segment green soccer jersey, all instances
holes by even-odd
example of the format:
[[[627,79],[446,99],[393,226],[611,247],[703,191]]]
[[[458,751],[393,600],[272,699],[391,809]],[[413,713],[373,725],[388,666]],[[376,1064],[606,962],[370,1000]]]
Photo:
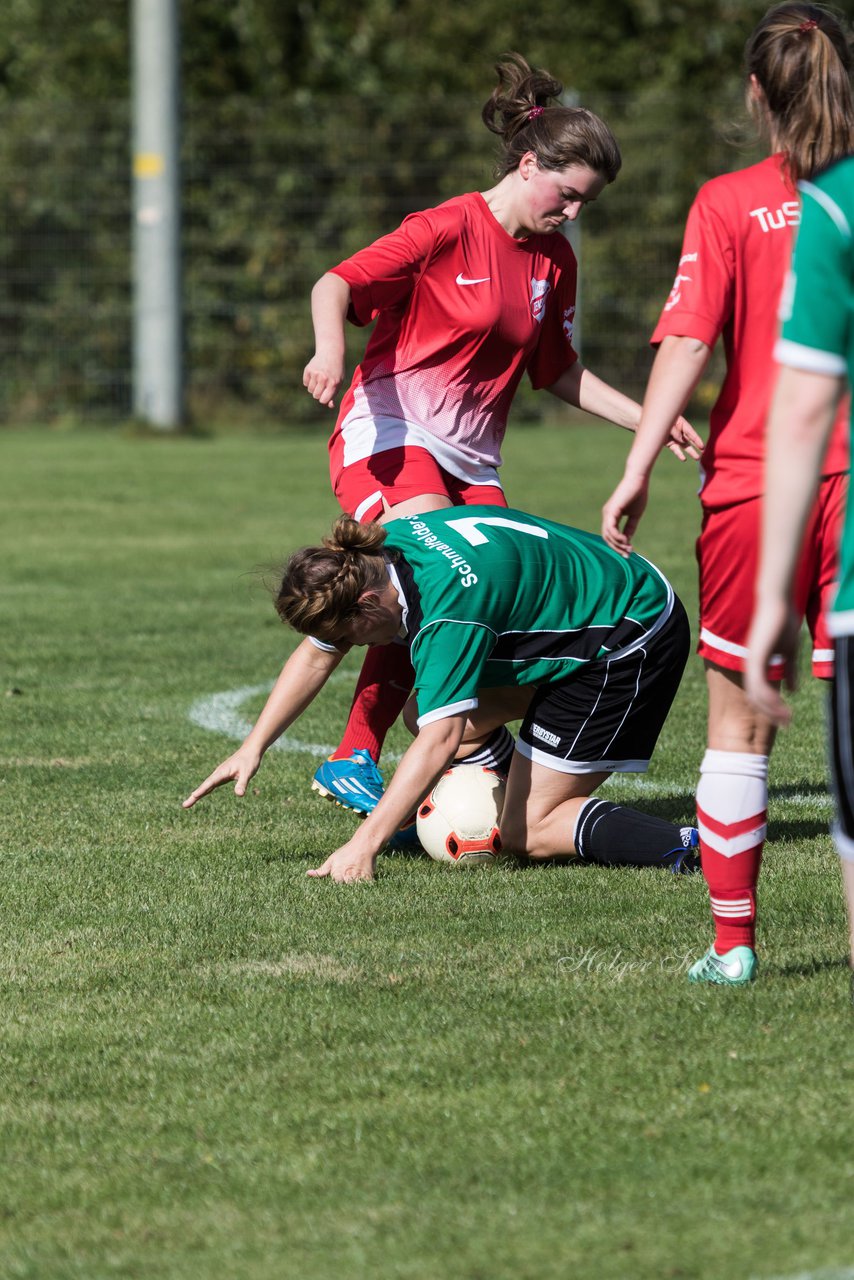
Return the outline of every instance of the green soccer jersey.
[[[854,386],[854,156],[836,164],[813,181],[799,183],[803,202],[801,225],[798,232],[790,277],[783,303],[783,329],[775,353],[779,362],[796,368],[848,378],[849,386]],[[840,583],[828,624],[832,635],[854,634],[854,503],[848,504],[840,554]]]
[[[404,621],[412,657],[421,725],[476,707],[478,688],[549,683],[568,678],[584,664],[618,660],[647,642],[671,613],[674,592],[659,570],[636,554],[625,559],[609,549],[600,537],[518,511],[490,506],[464,506],[389,522],[386,547],[400,553],[393,566],[406,606]]]

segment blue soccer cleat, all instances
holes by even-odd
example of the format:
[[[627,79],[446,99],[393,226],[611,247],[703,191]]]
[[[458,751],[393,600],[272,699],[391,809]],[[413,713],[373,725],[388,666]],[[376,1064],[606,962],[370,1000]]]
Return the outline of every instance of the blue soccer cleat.
[[[384,793],[384,782],[376,763],[365,749],[355,749],[352,757],[326,760],[316,771],[311,786],[314,791],[342,806],[363,815],[371,813]]]
[[[665,862],[672,874],[690,874],[700,870],[699,833],[697,829],[686,825],[680,829],[682,846],[664,855]]]
[[[387,847],[392,850],[404,852],[410,852],[423,851],[418,835],[415,815],[413,814],[411,820],[403,824],[387,841]]]
[[[754,980],[757,972],[757,961],[755,953],[750,947],[738,946],[719,956],[712,945],[703,957],[690,968],[688,975],[689,981],[696,983],[703,982],[721,985],[745,985]]]

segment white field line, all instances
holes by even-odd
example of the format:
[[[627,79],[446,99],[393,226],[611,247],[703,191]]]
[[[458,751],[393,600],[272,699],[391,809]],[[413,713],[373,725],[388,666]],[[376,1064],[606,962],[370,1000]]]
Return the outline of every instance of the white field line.
[[[243,741],[252,727],[252,722],[242,711],[243,705],[252,698],[270,692],[271,684],[265,683],[219,692],[202,698],[193,703],[188,714],[192,724],[209,731],[219,733],[237,741]],[[671,782],[635,775],[612,775],[610,785],[618,788],[624,794],[661,798],[680,793],[686,789],[685,782]],[[303,752],[325,760],[335,748],[333,744],[308,742],[286,733],[272,745],[276,749],[288,752]],[[829,795],[825,797],[796,793],[784,796],[784,803],[801,808],[814,808],[825,814],[832,812],[832,802]],[[390,764],[400,759],[399,753],[386,753],[383,758]],[[335,673],[328,683],[351,678],[343,673]],[[839,1280],[854,1280],[854,1267],[847,1273],[839,1276]],[[809,1280],[805,1273],[804,1277],[794,1276],[787,1280]],[[836,1275],[830,1276],[826,1280],[837,1280]],[[772,786],[770,798],[774,799],[774,790]]]
[[[621,792],[660,798],[677,794],[686,789],[685,783],[650,779],[642,775],[613,774],[607,785],[617,785]],[[773,785],[769,788],[770,800],[800,808],[814,808],[823,814],[831,814],[833,807],[833,803],[830,795],[822,796],[796,792],[783,794],[776,793]],[[786,1280],[802,1280],[797,1275]],[[852,1270],[850,1280],[854,1280],[854,1270]],[[848,1275],[843,1280],[849,1280]]]
[[[252,727],[252,721],[243,714],[241,708],[249,699],[269,692],[272,686],[268,684],[259,684],[216,693],[200,699],[193,703],[189,712],[189,721],[199,727],[240,741],[244,740]],[[271,746],[276,749],[294,752],[304,752],[326,759],[334,749],[333,745],[310,743],[294,738],[286,733]]]
[[[190,708],[188,715],[191,722],[198,727],[221,734],[238,741],[243,741],[252,727],[252,722],[242,711],[243,704],[253,698],[269,692],[273,685],[266,683],[219,692],[197,700]],[[295,753],[301,752],[326,760],[334,749],[334,744],[308,742],[298,738],[287,732],[272,744],[272,749]],[[350,678],[343,673],[334,673],[327,684]],[[386,753],[384,759],[391,763],[400,759],[399,753]]]
[[[854,1266],[822,1268],[818,1270],[811,1270],[762,1278],[754,1276],[750,1280],[854,1280]]]

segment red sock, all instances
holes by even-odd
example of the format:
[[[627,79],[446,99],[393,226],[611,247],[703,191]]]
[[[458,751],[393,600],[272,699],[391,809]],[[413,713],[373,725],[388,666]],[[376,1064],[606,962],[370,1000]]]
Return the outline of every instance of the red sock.
[[[766,829],[767,783],[767,757],[710,750],[704,756],[697,796],[697,812],[702,868],[709,890],[716,933],[715,949],[719,956],[737,946],[755,947],[756,919],[756,893]]]
[[[701,837],[700,844],[702,869],[709,889],[711,906],[715,927],[715,949],[719,956],[737,946],[746,946],[755,950],[756,916],[756,887],[759,875],[764,840],[734,857],[725,857]],[[707,826],[709,819],[697,811],[701,828]],[[756,826],[758,817],[748,820]]]
[[[340,744],[333,754],[332,759],[351,757],[355,749],[361,748],[368,751],[374,760],[378,760],[388,730],[398,717],[412,690],[415,677],[406,645],[393,643],[388,645],[372,646],[367,651],[357,685],[344,734]]]

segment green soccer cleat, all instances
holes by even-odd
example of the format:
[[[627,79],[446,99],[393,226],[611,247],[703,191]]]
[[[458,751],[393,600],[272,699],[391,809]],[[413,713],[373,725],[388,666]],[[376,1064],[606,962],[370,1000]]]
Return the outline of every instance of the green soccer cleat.
[[[690,968],[688,976],[690,982],[704,982],[721,985],[744,985],[754,980],[758,967],[755,953],[751,948],[744,946],[734,947],[722,956],[718,955],[712,945],[705,955]]]

